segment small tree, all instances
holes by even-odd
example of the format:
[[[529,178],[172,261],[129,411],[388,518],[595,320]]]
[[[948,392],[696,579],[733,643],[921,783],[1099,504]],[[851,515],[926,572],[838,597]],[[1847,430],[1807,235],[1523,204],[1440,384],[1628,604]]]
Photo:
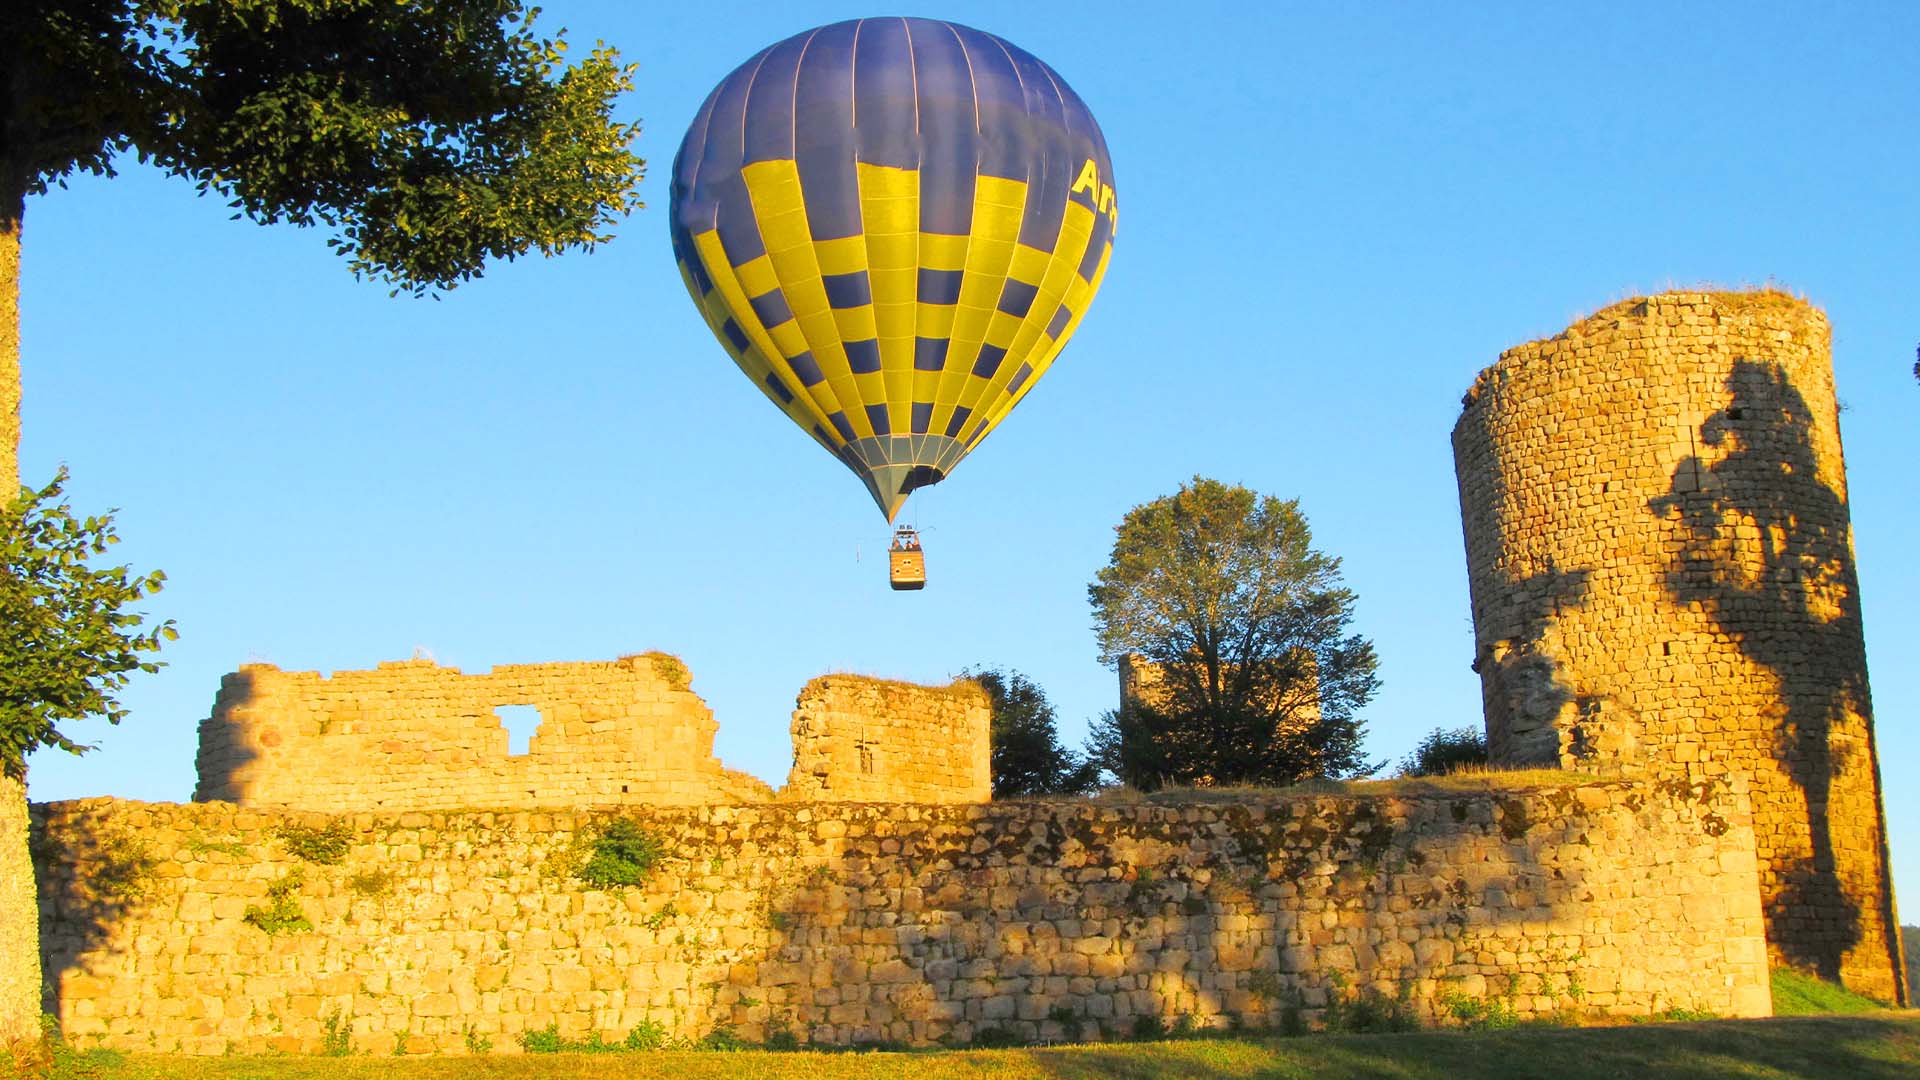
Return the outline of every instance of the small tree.
[[[1400,775],[1408,777],[1423,777],[1445,775],[1463,767],[1487,764],[1489,757],[1486,736],[1481,729],[1469,727],[1450,729],[1437,728],[1430,732],[1400,764]]]
[[[67,475],[64,467],[52,482],[38,491],[24,489],[0,514],[0,644],[0,768],[10,780],[24,781],[26,755],[36,747],[55,747],[77,754],[90,750],[61,730],[62,723],[95,715],[117,724],[127,713],[115,697],[134,671],[156,672],[161,664],[142,657],[177,637],[172,620],[146,627],[144,615],[123,610],[127,605],[159,591],[165,579],[160,570],[138,575],[125,565],[98,569],[87,564],[118,541],[110,516],[77,518],[60,498]]]
[[[1041,688],[1019,672],[990,669],[966,670],[962,675],[979,683],[991,698],[991,758],[994,799],[1026,795],[1077,794],[1091,791],[1098,783],[1098,767],[1059,743],[1055,711]]]
[[[1282,783],[1371,772],[1360,750],[1363,726],[1355,714],[1377,691],[1376,656],[1368,640],[1348,633],[1355,596],[1341,585],[1338,560],[1312,549],[1310,529],[1296,502],[1258,495],[1250,490],[1197,476],[1176,493],[1131,509],[1118,526],[1110,560],[1089,587],[1102,661],[1113,665],[1136,653],[1158,670],[1154,694],[1134,696],[1096,725],[1088,751],[1102,767],[1134,786],[1149,789],[1168,784]]]

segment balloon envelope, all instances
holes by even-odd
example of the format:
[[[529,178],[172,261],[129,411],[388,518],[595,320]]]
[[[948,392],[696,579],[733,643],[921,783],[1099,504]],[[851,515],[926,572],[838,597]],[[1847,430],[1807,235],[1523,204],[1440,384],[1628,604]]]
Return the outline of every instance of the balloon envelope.
[[[915,17],[844,21],[796,35],[749,58],[709,95],[684,138],[674,163],[670,214],[673,248],[688,288],[726,352],[787,416],[858,474],[890,521],[912,490],[943,479],[1035,385],[1083,317],[1109,262],[1117,210],[1108,150],[1093,116],[1060,76],[1038,59],[998,37],[951,23]]]

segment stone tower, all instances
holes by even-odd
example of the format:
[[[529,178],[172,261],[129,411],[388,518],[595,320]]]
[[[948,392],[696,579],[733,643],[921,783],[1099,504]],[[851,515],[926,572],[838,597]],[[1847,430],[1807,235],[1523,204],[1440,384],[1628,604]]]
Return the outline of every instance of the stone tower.
[[[1889,1002],[1906,1001],[1887,855],[1827,322],[1821,311],[1779,292],[1671,293],[1616,304],[1550,338],[1511,348],[1476,378],[1453,434],[1487,730],[1495,761],[1663,778],[1745,774],[1750,779],[1771,961],[1812,971]]]

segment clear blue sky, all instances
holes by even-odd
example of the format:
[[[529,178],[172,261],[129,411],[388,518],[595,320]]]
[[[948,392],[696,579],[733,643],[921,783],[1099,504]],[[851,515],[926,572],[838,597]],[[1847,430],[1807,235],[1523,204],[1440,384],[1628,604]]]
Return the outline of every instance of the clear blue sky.
[[[1449,435],[1463,390],[1499,352],[1624,297],[1675,285],[1784,283],[1830,313],[1883,769],[1899,891],[1920,904],[1920,729],[1920,568],[1913,464],[1920,446],[1920,391],[1910,373],[1920,329],[1920,104],[1912,76],[1920,6],[1856,4],[1833,16],[1802,4],[1618,5],[1578,13],[1551,5],[906,5],[1005,36],[1054,65],[1099,116],[1114,158],[1123,221],[1110,274],[1082,329],[1038,390],[947,482],[916,498],[933,584],[916,596],[883,587],[884,525],[858,481],[785,421],[724,357],[683,292],[667,248],[666,173],[685,126],[710,86],[761,46],[810,26],[875,11],[839,5],[550,3],[543,18],[582,46],[603,37],[642,67],[625,113],[643,119],[647,202],[598,253],[508,264],[437,302],[400,299],[350,277],[317,232],[231,221],[221,202],[138,166],[29,201],[26,223],[24,477],[42,482],[65,461],[79,508],[120,507],[121,557],[171,576],[149,609],[181,625],[165,670],[130,687],[128,722],[74,729],[102,749],[82,761],[47,752],[32,759],[32,797],[188,798],[196,733],[223,673],[254,659],[293,669],[357,669],[424,650],[463,669],[664,649],[684,657],[721,723],[721,757],[777,783],[785,776],[793,695],[812,676],[841,669],[931,682],[971,664],[1012,665],[1048,690],[1071,740],[1116,699],[1115,674],[1098,665],[1084,590],[1125,510],[1202,473],[1301,501],[1323,549],[1341,556],[1385,683],[1366,715],[1373,755],[1397,758],[1430,728],[1480,722]]]

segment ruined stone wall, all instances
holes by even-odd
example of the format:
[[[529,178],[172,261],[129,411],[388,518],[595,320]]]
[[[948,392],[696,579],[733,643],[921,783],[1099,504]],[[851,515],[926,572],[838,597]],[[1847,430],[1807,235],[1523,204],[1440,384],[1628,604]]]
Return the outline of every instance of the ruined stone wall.
[[[1286,708],[1286,717],[1279,728],[1282,732],[1304,730],[1320,719],[1317,661],[1311,650],[1293,649],[1290,655],[1304,667],[1305,675],[1296,685],[1288,687],[1273,703],[1276,709]],[[1121,656],[1116,666],[1119,680],[1119,706],[1124,709],[1129,703],[1138,702],[1154,708],[1161,706],[1167,701],[1166,675],[1163,667],[1141,655],[1129,653]]]
[[[76,1044],[195,1053],[321,1052],[331,1018],[359,1053],[517,1051],[519,1034],[556,1024],[562,1036],[617,1041],[644,1021],[693,1038],[724,1025],[755,1041],[783,1029],[814,1042],[974,1040],[996,1029],[1021,1040],[1126,1037],[1141,1016],[1211,1027],[1322,1022],[1330,998],[1400,997],[1421,1016],[1442,1017],[1444,996],[1509,1003],[1522,1018],[1562,1010],[1638,1016],[1673,1007],[1762,1016],[1770,1010],[1749,805],[1737,786],[1613,782],[1500,793],[1275,796],[1247,802],[1119,805],[1033,801],[971,806],[771,803],[745,806],[624,810],[662,840],[668,856],[639,887],[591,889],[567,872],[609,813],[316,813],[90,800],[33,807],[49,1010]],[[352,838],[338,863],[301,862],[283,827],[322,829],[338,822]],[[275,908],[274,890],[305,923],[269,936],[247,913]]]
[[[990,702],[984,690],[971,680],[959,680],[942,689],[848,675],[831,675],[813,679],[799,694],[791,723],[795,759],[782,798],[842,801],[944,803],[985,802],[991,799]]]
[[[1489,741],[1494,759],[1691,780],[1752,773],[1762,891],[1774,961],[1806,968],[1879,998],[1903,1001],[1827,322],[1812,306],[1770,290],[1757,293],[1672,293],[1616,304],[1554,337],[1511,348],[1477,378],[1453,435]]]
[[[771,799],[768,786],[747,774],[724,769],[711,750],[717,725],[705,704],[689,688],[689,672],[675,657],[649,653],[608,662],[507,665],[474,676],[424,660],[383,663],[374,671],[290,672],[254,663],[224,678],[211,715],[200,727],[196,800],[315,809],[421,809],[555,807],[621,804],[701,804]],[[515,705],[537,706],[542,720],[525,754],[509,755],[509,735],[495,709]]]

